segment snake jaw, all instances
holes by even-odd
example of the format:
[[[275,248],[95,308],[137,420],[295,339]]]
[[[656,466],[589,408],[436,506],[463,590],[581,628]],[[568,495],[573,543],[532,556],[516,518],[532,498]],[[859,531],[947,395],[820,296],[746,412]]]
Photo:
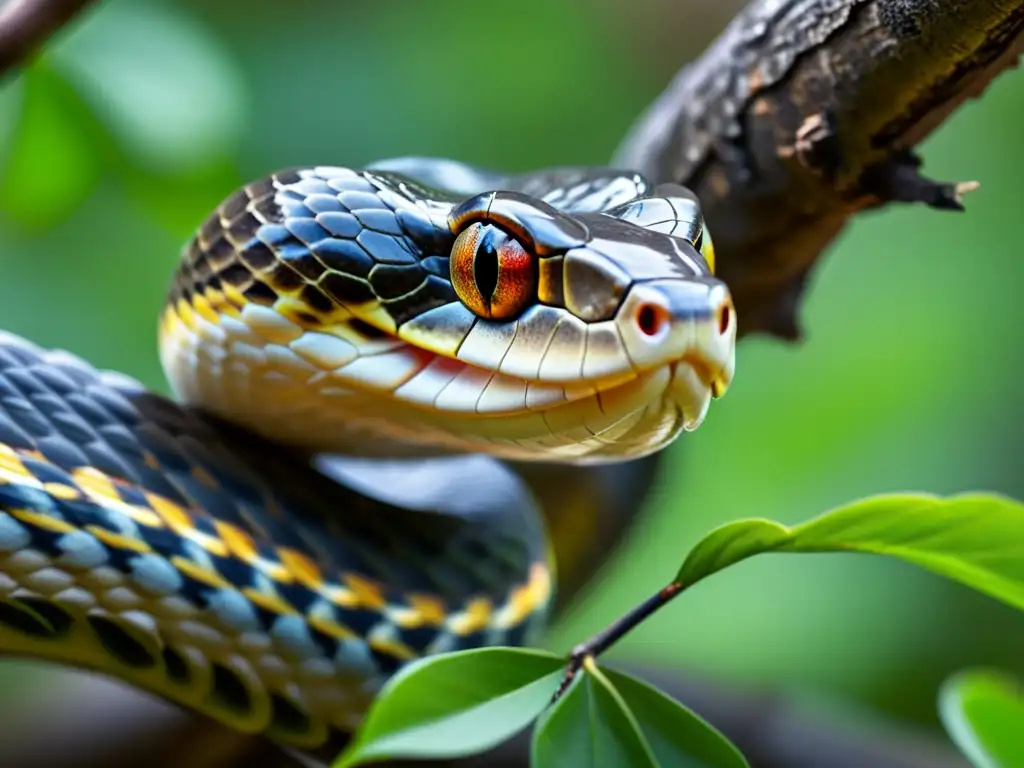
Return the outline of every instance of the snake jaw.
[[[689,352],[677,363],[672,366],[672,380],[668,393],[681,412],[684,431],[693,432],[701,426],[706,417],[712,399],[718,399],[728,390],[733,374],[733,362],[731,358],[726,362],[712,360],[705,354],[695,350]]]
[[[684,431],[693,432],[701,426],[708,412],[712,399],[717,399],[724,395],[731,383],[734,367],[733,357],[724,362],[711,360],[707,355],[692,351],[672,367],[672,383],[670,389],[670,395],[682,413]]]

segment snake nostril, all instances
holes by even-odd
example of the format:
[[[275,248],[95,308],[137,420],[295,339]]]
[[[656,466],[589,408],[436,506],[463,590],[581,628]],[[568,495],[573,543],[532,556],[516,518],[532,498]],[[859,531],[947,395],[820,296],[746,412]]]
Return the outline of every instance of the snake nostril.
[[[720,334],[723,335],[728,331],[731,323],[732,314],[731,303],[725,302],[718,311],[718,329]]]
[[[639,329],[642,333],[648,336],[653,336],[657,335],[664,325],[667,319],[664,309],[653,304],[643,304],[637,309],[636,316],[636,322]]]

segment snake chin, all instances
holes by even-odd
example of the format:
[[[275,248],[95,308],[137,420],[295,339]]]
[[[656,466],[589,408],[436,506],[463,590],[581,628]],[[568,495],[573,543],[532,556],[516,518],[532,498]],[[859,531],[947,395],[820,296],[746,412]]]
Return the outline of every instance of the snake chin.
[[[667,394],[679,409],[682,421],[682,430],[689,432],[697,430],[706,418],[712,398],[712,388],[698,372],[697,367],[685,361],[673,366],[671,385]]]
[[[712,367],[705,359],[695,356],[687,356],[671,367],[672,381],[668,394],[680,410],[683,430],[689,432],[697,430],[703,423],[709,410],[711,401],[722,396],[728,388],[732,380],[731,366],[727,365],[716,368]]]

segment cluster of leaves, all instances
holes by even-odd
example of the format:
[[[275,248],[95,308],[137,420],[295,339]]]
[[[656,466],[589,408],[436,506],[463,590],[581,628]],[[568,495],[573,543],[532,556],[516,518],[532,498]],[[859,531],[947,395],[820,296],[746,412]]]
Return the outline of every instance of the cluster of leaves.
[[[564,678],[567,660],[554,654],[528,649],[488,648],[443,655],[411,663],[388,683],[374,704],[360,733],[335,765],[344,768],[396,758],[435,759],[461,757],[490,750],[533,725],[531,760],[533,768],[576,765],[608,768],[682,766],[713,768],[749,767],[739,749],[702,718],[652,686],[622,672],[600,667],[590,656],[561,696],[554,696]],[[895,557],[964,584],[1024,611],[1024,504],[997,495],[977,494],[942,497],[899,493],[860,500],[793,527],[765,519],[744,519],[713,530],[690,551],[672,583],[684,588],[752,556],[765,553],[861,552]],[[951,678],[940,693],[940,714],[953,740],[977,768],[1015,768],[1024,765],[1024,742],[1017,734],[1024,725],[1024,699],[1012,681],[994,671],[972,670]]]

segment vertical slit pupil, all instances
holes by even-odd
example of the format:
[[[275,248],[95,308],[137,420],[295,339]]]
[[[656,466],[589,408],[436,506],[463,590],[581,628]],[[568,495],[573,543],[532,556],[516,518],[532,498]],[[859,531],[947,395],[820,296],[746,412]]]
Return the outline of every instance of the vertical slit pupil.
[[[474,259],[474,278],[480,295],[489,308],[498,280],[498,250],[505,237],[504,233],[493,226],[488,225],[480,239]]]

